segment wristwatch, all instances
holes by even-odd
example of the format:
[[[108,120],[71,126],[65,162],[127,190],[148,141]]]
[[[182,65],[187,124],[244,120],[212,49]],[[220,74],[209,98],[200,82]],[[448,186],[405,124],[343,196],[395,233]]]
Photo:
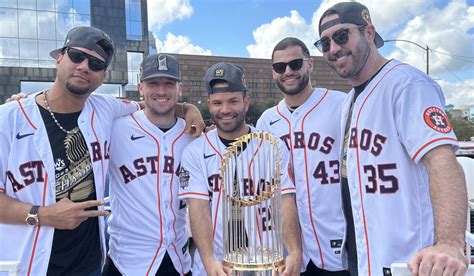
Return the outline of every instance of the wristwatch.
[[[30,210],[25,220],[26,223],[31,226],[35,226],[39,225],[38,211],[40,206],[34,205]]]

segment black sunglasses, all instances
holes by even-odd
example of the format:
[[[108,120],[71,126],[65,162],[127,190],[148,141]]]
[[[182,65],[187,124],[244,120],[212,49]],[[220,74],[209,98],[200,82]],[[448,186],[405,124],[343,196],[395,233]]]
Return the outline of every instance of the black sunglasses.
[[[289,62],[280,62],[272,64],[273,70],[277,73],[281,74],[285,72],[288,65],[290,67],[292,71],[297,71],[301,69],[303,64],[303,61],[310,59],[308,58],[304,58],[306,59],[299,58],[301,59],[295,59]]]
[[[91,70],[96,72],[105,70],[107,68],[107,64],[103,61],[95,57],[77,49],[68,47],[66,51],[71,61],[77,64],[83,62],[86,58],[88,61],[88,65]]]
[[[335,32],[332,36],[332,40],[338,45],[343,45],[348,42],[349,38],[349,32],[351,28],[343,28]],[[329,51],[331,42],[331,38],[329,38],[325,36],[326,37],[323,37],[319,40],[314,43],[314,44],[318,49],[320,51],[323,53]],[[358,26],[354,28],[359,28],[357,29],[362,30],[366,27],[364,26]]]

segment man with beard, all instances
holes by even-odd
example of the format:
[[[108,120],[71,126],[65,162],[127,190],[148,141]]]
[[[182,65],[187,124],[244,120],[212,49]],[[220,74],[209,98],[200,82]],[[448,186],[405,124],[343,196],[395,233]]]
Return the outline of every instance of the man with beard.
[[[140,81],[138,85],[139,93],[143,97],[145,108],[130,115],[116,119],[112,127],[110,149],[109,175],[110,179],[110,205],[113,213],[108,218],[109,248],[110,248],[103,276],[126,275],[190,275],[191,259],[188,248],[188,234],[186,230],[186,204],[177,198],[179,183],[177,175],[183,149],[190,141],[189,135],[185,133],[185,121],[175,116],[176,103],[183,90],[179,62],[174,56],[166,54],[154,54],[145,58],[140,67]]]
[[[307,47],[301,40],[293,37],[287,37],[280,41],[274,48],[272,54],[273,79],[283,93],[284,99],[280,101],[278,105],[265,111],[257,122],[257,128],[267,131],[282,139],[290,150],[293,169],[297,173],[294,178],[296,188],[297,206],[303,234],[303,263],[305,272],[301,275],[348,275],[343,262],[343,244],[345,224],[340,198],[341,192],[339,173],[340,169],[339,159],[341,150],[340,107],[346,95],[344,93],[321,88],[312,88],[310,77],[314,64]]]
[[[0,107],[0,238],[0,261],[20,261],[20,275],[100,275],[105,252],[104,224],[103,195],[109,156],[109,140],[113,119],[137,111],[141,107],[136,103],[118,100],[112,97],[92,93],[104,81],[107,67],[113,58],[114,50],[113,42],[105,32],[93,27],[76,27],[68,32],[64,46],[49,53],[55,60],[57,72],[55,81],[50,89],[36,93],[26,99],[5,104]]]
[[[314,44],[322,53],[329,66],[342,77],[350,80],[354,86],[343,105],[341,130],[345,132],[343,161],[347,166],[342,165],[342,178],[344,207],[349,210],[347,219],[348,227],[347,246],[356,250],[348,250],[351,275],[390,275],[390,265],[394,262],[407,262],[414,275],[465,275],[466,261],[463,251],[467,212],[466,186],[462,169],[456,161],[454,150],[458,143],[444,110],[445,103],[443,93],[439,85],[421,71],[395,60],[386,60],[377,50],[385,44],[373,25],[368,8],[358,2],[342,2],[331,7],[322,14],[319,24],[319,34],[321,38]]]
[[[185,149],[182,156],[182,166],[180,170],[180,191],[179,198],[188,201],[190,214],[191,230],[198,249],[194,256],[193,275],[225,275],[230,273],[229,269],[222,264],[223,254],[223,242],[229,241],[223,241],[222,210],[220,171],[221,161],[227,151],[227,147],[239,137],[257,130],[245,123],[245,114],[249,107],[250,99],[244,81],[244,70],[239,66],[231,63],[221,62],[210,67],[205,74],[205,81],[209,95],[208,102],[209,111],[216,128],[190,143]],[[283,224],[283,239],[289,253],[285,261],[285,267],[281,275],[299,275],[301,259],[301,251],[300,230],[298,222],[294,192],[294,186],[285,168],[288,168],[289,158],[288,152],[280,140],[282,157],[282,200],[281,209]],[[271,218],[267,216],[269,222],[271,225]]]

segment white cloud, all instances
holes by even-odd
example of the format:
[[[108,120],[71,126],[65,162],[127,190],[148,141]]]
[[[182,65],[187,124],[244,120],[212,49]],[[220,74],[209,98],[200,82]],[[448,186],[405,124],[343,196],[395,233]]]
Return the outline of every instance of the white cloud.
[[[310,27],[297,11],[292,10],[289,16],[274,18],[271,23],[263,24],[253,31],[253,36],[255,40],[255,44],[248,45],[246,48],[251,58],[269,58],[274,47],[280,40],[286,37],[291,36],[297,37],[303,41],[308,45],[311,45],[315,37]]]
[[[452,104],[456,106],[464,105],[469,104],[474,104],[474,79],[469,79],[471,80],[466,80],[462,82],[450,82],[443,80],[439,80],[437,81],[442,88],[445,95],[447,105],[448,104]]]
[[[181,54],[186,54],[207,55],[212,55],[212,52],[199,46],[192,44],[188,37],[179,35],[177,36],[171,33],[167,33],[165,41],[161,41],[158,39],[156,39],[156,45],[158,52],[174,53]]]
[[[176,20],[181,20],[187,18],[191,16],[193,12],[193,8],[191,5],[189,0],[148,0],[148,20],[149,28],[152,30],[158,31],[161,27],[172,22]]]
[[[465,1],[458,0],[454,0],[441,9],[433,9],[415,17],[408,21],[396,39],[403,39],[415,42],[425,47],[427,44],[432,51],[429,52],[430,74],[436,75],[447,70],[460,72],[464,70],[470,70],[474,72],[474,59],[470,59],[470,63],[451,56],[453,55],[474,57],[474,34],[468,32],[474,27],[474,6],[468,6]],[[421,70],[425,71],[426,65],[426,52],[414,45],[403,42],[396,42],[397,49],[389,55],[391,57],[408,62]],[[448,55],[441,53],[449,53]]]

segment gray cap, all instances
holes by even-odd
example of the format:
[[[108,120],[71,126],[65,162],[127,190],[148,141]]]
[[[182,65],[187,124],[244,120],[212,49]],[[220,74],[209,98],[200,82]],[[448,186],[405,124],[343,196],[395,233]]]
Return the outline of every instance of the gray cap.
[[[177,59],[173,56],[168,54],[154,54],[146,57],[143,61],[140,66],[140,81],[141,81],[157,77],[166,77],[180,81],[181,77],[180,66]]]
[[[113,57],[114,53],[114,47],[113,42],[109,36],[103,31],[94,27],[84,26],[80,26],[74,28],[70,30],[66,36],[64,46],[58,49],[54,50],[50,52],[50,56],[54,58],[66,48],[69,47],[80,47],[88,49],[94,51],[100,55],[105,60],[107,65],[109,65]]]
[[[244,69],[240,66],[232,63],[226,62],[220,62],[213,65],[206,71],[204,79],[208,93],[210,94],[222,92],[246,92],[247,90],[245,83],[245,74]],[[229,87],[215,88],[212,87],[216,80],[222,80],[227,82],[228,86]]]
[[[355,2],[342,2],[336,4],[325,11],[322,15],[319,22],[319,36],[325,30],[333,26],[338,24],[349,23],[354,24],[360,26],[366,26],[372,23],[370,14],[368,8],[362,4]],[[377,48],[383,47],[384,42],[380,35],[376,31],[374,41]],[[322,19],[327,16],[334,13],[338,15],[338,18],[329,21],[321,25]]]

